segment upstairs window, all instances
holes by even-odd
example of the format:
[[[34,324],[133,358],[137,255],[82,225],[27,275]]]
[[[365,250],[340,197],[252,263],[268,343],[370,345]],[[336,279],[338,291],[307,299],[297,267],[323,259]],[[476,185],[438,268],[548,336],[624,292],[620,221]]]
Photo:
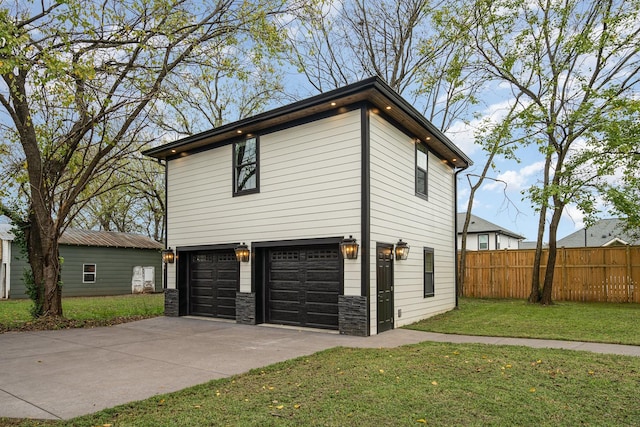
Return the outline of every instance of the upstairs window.
[[[259,182],[258,178],[259,166],[258,139],[255,137],[242,141],[233,144],[233,168],[234,172],[233,181],[234,188],[233,195],[235,196],[239,195],[259,192]]]
[[[95,283],[96,281],[96,264],[83,264],[83,283]]]
[[[428,175],[428,149],[421,143],[417,143],[416,146],[416,165],[415,163],[416,195],[427,199],[428,193],[427,179]]]

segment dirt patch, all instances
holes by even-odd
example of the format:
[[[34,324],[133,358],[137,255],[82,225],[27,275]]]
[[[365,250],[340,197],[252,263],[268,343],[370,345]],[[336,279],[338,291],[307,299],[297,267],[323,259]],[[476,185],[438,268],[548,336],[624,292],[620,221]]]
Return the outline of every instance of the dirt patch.
[[[56,317],[48,316],[31,321],[14,325],[0,325],[0,334],[11,331],[20,332],[54,330],[77,328],[91,328],[109,326],[140,320],[157,316],[153,315],[149,316],[137,315],[139,316],[126,316],[107,319],[91,320],[79,320],[69,319],[62,317]]]

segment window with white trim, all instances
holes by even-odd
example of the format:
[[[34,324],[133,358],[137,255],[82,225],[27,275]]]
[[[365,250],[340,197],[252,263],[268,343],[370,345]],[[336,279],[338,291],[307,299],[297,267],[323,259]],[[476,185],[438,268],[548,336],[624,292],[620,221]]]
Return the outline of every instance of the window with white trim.
[[[489,248],[489,235],[487,234],[479,234],[478,237],[478,249],[481,250],[488,250]]]
[[[95,283],[96,281],[96,270],[97,272],[96,264],[83,264],[83,283]]]

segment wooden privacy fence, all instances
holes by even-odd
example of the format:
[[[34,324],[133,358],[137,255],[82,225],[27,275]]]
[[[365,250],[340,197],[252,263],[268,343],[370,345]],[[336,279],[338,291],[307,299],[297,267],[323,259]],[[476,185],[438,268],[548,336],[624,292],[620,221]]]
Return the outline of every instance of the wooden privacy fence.
[[[554,277],[552,300],[559,301],[622,302],[640,303],[640,246],[625,246],[620,247],[570,248],[558,248]],[[530,295],[535,249],[520,250],[472,251],[467,251],[463,293],[464,296],[480,298],[507,298],[526,299]],[[548,251],[544,250],[539,274],[542,286],[545,274]]]

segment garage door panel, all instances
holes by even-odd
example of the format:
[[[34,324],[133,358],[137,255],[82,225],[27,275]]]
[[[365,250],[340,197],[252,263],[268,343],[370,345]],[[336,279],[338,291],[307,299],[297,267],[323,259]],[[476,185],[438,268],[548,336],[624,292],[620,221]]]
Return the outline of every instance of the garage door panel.
[[[271,281],[276,282],[293,282],[297,283],[299,271],[297,270],[271,270],[270,277]]]
[[[337,245],[320,247],[303,247],[292,249],[271,249],[268,254],[269,265],[268,269],[267,298],[268,321],[278,323],[329,329],[338,329],[338,297],[342,280],[341,259],[338,253]]]
[[[331,283],[337,288],[339,288],[340,276],[340,272],[330,271],[306,271],[306,279],[307,283],[312,283],[317,282],[321,283],[323,282],[327,283]]]
[[[273,313],[278,319],[278,324],[295,325],[300,325],[299,317],[300,319],[300,313],[296,311],[283,310],[279,310],[273,309]]]
[[[334,304],[330,303],[312,302],[308,302],[307,305],[306,310],[308,314],[314,313],[326,315],[337,315]]]
[[[213,270],[193,270],[191,276],[191,280],[195,281],[202,280],[212,280],[213,278]]]
[[[334,293],[312,292],[307,292],[306,299],[307,303],[314,303],[331,304],[336,305],[338,302],[338,296]]]
[[[271,290],[269,293],[269,297],[270,301],[274,302],[278,301],[290,303],[295,302],[296,304],[299,300],[299,292],[296,288],[292,290]]]
[[[191,295],[197,297],[212,297],[213,295],[213,290],[209,287],[193,287],[191,291]]]
[[[339,293],[339,283],[330,281],[307,281],[309,291],[315,291],[326,292]]]

